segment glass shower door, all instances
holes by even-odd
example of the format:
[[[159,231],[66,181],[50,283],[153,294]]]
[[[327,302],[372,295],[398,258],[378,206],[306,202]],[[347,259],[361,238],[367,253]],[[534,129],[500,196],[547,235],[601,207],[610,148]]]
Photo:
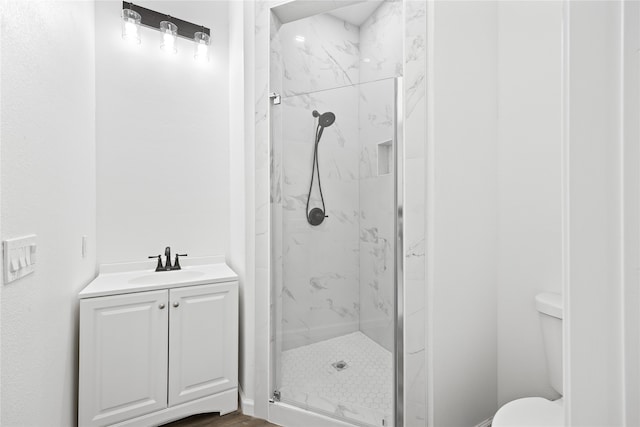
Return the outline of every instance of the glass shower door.
[[[396,126],[397,84],[395,78],[282,97],[282,105],[272,107],[272,279],[274,307],[274,346],[275,394],[283,402],[361,425],[391,426],[394,419],[394,350],[396,323],[395,303],[396,181]]]

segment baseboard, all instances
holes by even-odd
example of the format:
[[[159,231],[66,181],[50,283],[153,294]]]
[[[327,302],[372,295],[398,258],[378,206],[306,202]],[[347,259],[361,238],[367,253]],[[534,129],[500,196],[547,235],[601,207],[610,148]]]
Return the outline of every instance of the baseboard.
[[[239,386],[240,405],[242,413],[249,416],[254,416],[255,412],[255,407],[254,400],[252,399],[247,398],[243,391],[241,387]]]
[[[491,427],[491,425],[493,417],[490,418],[476,425],[475,427]]]
[[[113,427],[149,427],[161,425],[189,416],[204,413],[218,412],[222,415],[235,411],[238,404],[238,390],[235,388],[221,392],[214,395],[205,397],[143,415],[114,424],[109,424]],[[99,419],[95,425],[98,425]]]

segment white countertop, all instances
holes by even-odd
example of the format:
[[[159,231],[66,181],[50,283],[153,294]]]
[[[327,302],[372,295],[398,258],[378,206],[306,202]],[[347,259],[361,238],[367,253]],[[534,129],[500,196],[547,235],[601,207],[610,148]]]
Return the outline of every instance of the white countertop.
[[[237,281],[237,274],[226,265],[223,257],[202,257],[181,260],[182,270],[155,272],[156,261],[147,262],[101,265],[99,276],[86,286],[79,294],[80,299],[119,294],[166,289],[177,287]]]

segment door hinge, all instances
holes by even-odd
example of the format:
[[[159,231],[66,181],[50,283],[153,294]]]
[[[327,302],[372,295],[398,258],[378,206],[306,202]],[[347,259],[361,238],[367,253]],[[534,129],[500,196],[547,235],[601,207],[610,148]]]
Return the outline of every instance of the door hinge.
[[[273,92],[269,95],[270,100],[272,100],[273,105],[280,105],[281,103],[281,95],[277,93]]]
[[[270,403],[279,402],[280,402],[281,396],[281,395],[280,391],[276,390],[274,390],[272,397],[269,401]]]

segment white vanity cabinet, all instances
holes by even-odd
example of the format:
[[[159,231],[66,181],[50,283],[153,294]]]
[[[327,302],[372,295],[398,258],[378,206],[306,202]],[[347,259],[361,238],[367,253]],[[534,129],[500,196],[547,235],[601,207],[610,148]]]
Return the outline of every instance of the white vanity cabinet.
[[[178,288],[169,290],[170,311],[169,330],[169,391],[168,400],[169,406],[173,406],[233,388],[237,387],[238,294],[236,282],[222,285],[217,284]]]
[[[154,280],[141,280],[143,285],[129,285],[136,282],[135,274],[112,274],[107,280],[127,280],[124,286],[107,289],[103,281],[92,287],[93,283],[107,275],[101,275],[80,294],[80,342],[78,418],[79,426],[129,425],[133,426],[158,425],[197,413],[210,412],[228,413],[237,409],[238,307],[238,287],[235,274],[223,264],[225,268],[213,270],[227,274],[176,274],[172,276],[173,272],[158,272],[158,282],[175,281],[175,283],[146,283]],[[146,270],[144,277],[156,278]],[[188,276],[187,283],[180,278]],[[201,266],[198,271],[207,270]]]
[[[80,304],[80,361],[79,384],[79,426],[95,426],[109,425],[167,407],[168,319],[167,290],[83,299]]]

